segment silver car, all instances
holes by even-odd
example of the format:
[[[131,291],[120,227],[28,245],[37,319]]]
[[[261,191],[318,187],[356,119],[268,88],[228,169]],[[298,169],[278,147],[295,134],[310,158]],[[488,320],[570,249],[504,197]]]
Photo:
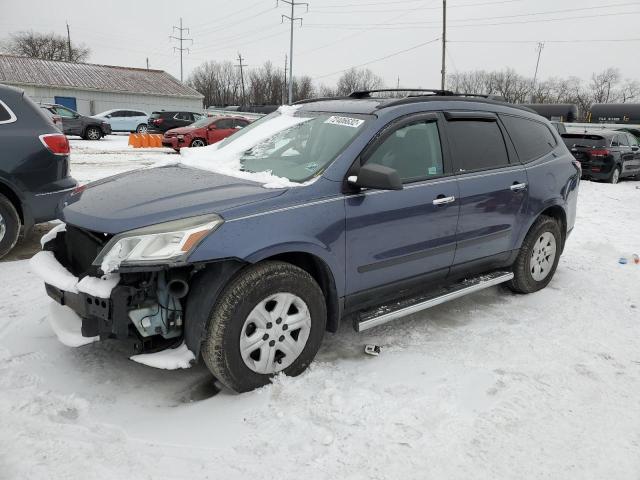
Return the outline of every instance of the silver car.
[[[113,132],[127,132],[146,133],[147,129],[147,123],[149,115],[145,112],[138,110],[113,109],[95,115],[92,117],[108,122],[111,126]]]

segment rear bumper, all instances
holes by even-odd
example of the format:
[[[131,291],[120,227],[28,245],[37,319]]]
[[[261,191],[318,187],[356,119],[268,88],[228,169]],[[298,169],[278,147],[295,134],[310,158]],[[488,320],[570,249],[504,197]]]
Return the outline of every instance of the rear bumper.
[[[67,197],[77,186],[76,180],[71,177],[68,177],[50,185],[42,191],[38,192],[29,192],[25,193],[25,225],[29,226],[29,220],[34,224],[49,221],[59,218],[62,204]]]

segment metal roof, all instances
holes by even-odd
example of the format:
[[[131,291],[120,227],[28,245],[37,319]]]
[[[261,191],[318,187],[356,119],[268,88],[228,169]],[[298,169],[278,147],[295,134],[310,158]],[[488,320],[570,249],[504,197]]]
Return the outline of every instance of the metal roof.
[[[108,92],[182,97],[203,98],[196,90],[181,83],[175,78],[164,71],[83,63],[74,63],[8,55],[0,55],[0,83],[6,83],[16,85],[26,85],[104,91]]]

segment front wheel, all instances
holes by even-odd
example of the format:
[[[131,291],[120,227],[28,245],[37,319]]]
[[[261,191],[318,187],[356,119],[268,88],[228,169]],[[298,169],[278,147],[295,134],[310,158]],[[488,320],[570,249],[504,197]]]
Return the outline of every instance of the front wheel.
[[[306,369],[315,356],[320,346],[326,326],[326,306],[323,292],[313,278],[305,271],[289,263],[269,261],[247,267],[225,288],[211,312],[202,351],[203,359],[216,378],[232,390],[239,392],[249,391],[269,383],[271,377],[280,372],[290,376],[297,376]]]
[[[206,146],[206,142],[204,140],[200,139],[195,139],[191,141],[190,147],[194,148],[195,147],[202,147]]]
[[[547,286],[551,280],[556,270],[562,248],[563,239],[558,222],[553,218],[546,216],[541,216],[533,225],[525,238],[513,267],[514,278],[506,285],[514,291],[520,293],[531,293],[539,290]]]
[[[85,132],[85,136],[84,134],[85,139],[90,140],[99,140],[102,136],[102,131],[97,127],[88,127]]]

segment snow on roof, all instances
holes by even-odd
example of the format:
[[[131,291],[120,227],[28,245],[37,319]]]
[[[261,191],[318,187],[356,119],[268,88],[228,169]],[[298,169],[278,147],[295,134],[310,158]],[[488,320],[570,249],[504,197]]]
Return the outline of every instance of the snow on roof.
[[[176,78],[161,70],[155,70],[84,63],[74,63],[8,55],[0,55],[0,83],[6,83],[16,85],[28,85],[95,90],[114,92],[182,97],[203,98],[197,91],[179,82]]]

